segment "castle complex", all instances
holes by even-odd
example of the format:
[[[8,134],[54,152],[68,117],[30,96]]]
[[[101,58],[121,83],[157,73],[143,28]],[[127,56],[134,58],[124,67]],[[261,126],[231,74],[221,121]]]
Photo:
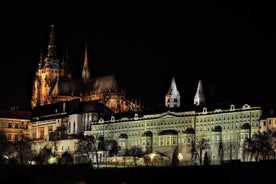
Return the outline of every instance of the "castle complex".
[[[219,164],[226,160],[237,160],[248,161],[249,159],[244,152],[244,141],[260,131],[260,123],[265,124],[265,120],[261,121],[262,111],[261,107],[245,104],[239,107],[233,104],[222,107],[216,107],[206,106],[206,100],[204,95],[202,82],[200,79],[195,90],[193,109],[181,109],[180,96],[174,77],[164,98],[165,103],[163,108],[152,110],[142,109],[140,104],[127,100],[124,90],[120,90],[114,75],[109,75],[91,79],[88,58],[87,44],[85,49],[82,76],[82,80],[73,79],[67,63],[67,56],[60,61],[57,56],[55,42],[54,25],[51,29],[47,55],[44,59],[41,54],[33,86],[33,91],[31,103],[32,107],[32,115],[30,121],[30,125],[26,134],[33,142],[33,149],[38,152],[47,147],[55,151],[59,157],[66,151],[74,156],[74,162],[79,164],[79,156],[76,152],[80,139],[80,135],[91,136],[95,140],[97,158],[102,162],[112,162],[112,158],[108,159],[110,150],[105,147],[100,147],[106,142],[116,143],[117,147],[116,157],[124,157],[130,154],[130,150],[139,148],[143,153],[143,158],[149,157],[149,161],[162,165],[166,165],[171,162],[176,154],[181,165],[189,165],[198,164],[206,155],[212,164]],[[59,131],[60,138],[54,140],[52,136]],[[87,156],[94,160],[94,152]],[[12,127],[12,123],[6,125]]]

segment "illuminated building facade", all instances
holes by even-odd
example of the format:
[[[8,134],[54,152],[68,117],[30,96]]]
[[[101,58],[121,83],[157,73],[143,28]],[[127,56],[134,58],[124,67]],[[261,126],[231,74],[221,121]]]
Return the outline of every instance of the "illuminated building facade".
[[[96,78],[90,79],[90,71],[88,63],[88,59],[87,44],[86,44],[84,61],[82,73],[82,80],[73,79],[70,71],[68,65],[68,59],[69,61],[68,53],[61,62],[57,56],[55,40],[54,26],[52,24],[52,29],[51,29],[47,55],[44,59],[42,53],[41,53],[38,67],[34,81],[31,105],[32,108],[38,106],[77,99],[81,101],[90,101],[97,100],[104,104],[111,109],[114,113],[121,112],[125,112],[129,110],[136,110],[140,109],[140,105],[137,103],[126,99],[125,91],[119,88],[116,78],[113,74]]]
[[[12,142],[16,141],[20,141],[22,138],[22,136],[29,138],[30,137],[29,132],[31,124],[30,125],[31,113],[30,111],[24,111],[14,108],[10,110],[0,110],[0,132],[4,134],[6,136],[7,140]]]
[[[252,107],[246,104],[240,108],[236,108],[233,104],[227,109],[215,109],[207,112],[207,108],[203,108],[202,112],[194,111],[165,111],[161,113],[148,113],[144,112],[138,113],[133,113],[133,116],[121,116],[117,115],[111,116],[109,120],[101,118],[98,122],[93,122],[91,131],[86,131],[86,134],[91,134],[97,138],[102,137],[106,140],[116,140],[121,148],[121,154],[132,147],[140,147],[144,151],[160,153],[171,158],[175,148],[178,147],[179,155],[181,155],[181,160],[182,164],[192,164],[193,160],[191,151],[193,141],[197,147],[202,138],[206,140],[209,146],[203,152],[207,152],[213,164],[219,164],[222,160],[242,159],[242,146],[244,139],[259,131],[259,123],[262,111],[260,107]]]
[[[212,164],[219,164],[225,160],[232,160],[239,159],[243,161],[248,161],[243,155],[243,143],[246,138],[252,137],[253,134],[258,132],[262,111],[260,107],[252,107],[246,104],[241,107],[237,108],[232,104],[222,107],[201,107],[203,94],[201,81],[199,83],[195,96],[200,103],[192,110],[181,109],[178,105],[169,105],[163,109],[157,109],[153,111],[142,110],[117,113],[110,111],[103,111],[96,108],[87,108],[89,103],[95,103],[95,101],[85,102],[80,99],[40,106],[34,108],[40,115],[33,114],[32,123],[31,134],[36,143],[36,150],[40,150],[44,146],[50,146],[54,144],[50,137],[50,133],[64,127],[65,138],[58,141],[57,151],[60,155],[66,150],[71,150],[73,155],[79,138],[76,136],[81,134],[93,136],[98,144],[108,140],[117,142],[119,149],[118,156],[123,156],[127,151],[134,147],[138,147],[146,154],[152,153],[164,156],[171,160],[174,152],[177,147],[179,158],[183,165],[198,164],[198,160],[192,151],[193,146],[197,153],[201,152],[201,158],[206,153],[209,157]],[[167,96],[173,94],[177,101],[180,97],[173,77],[169,92],[164,99],[168,102]],[[200,150],[200,144],[203,139],[209,145],[204,150]],[[97,100],[98,105],[103,104]],[[46,108],[52,109],[50,113]]]
[[[57,155],[61,155],[66,151],[74,154],[77,147],[77,144],[81,136],[80,135],[85,131],[91,130],[91,126],[92,122],[98,121],[104,114],[109,114],[113,112],[103,104],[96,100],[96,101],[81,102],[77,99],[75,100],[67,101],[44,105],[35,107],[32,112],[31,123],[29,130],[30,134],[33,144],[33,149],[39,152],[43,147],[51,148]]]
[[[275,132],[276,130],[276,117],[274,116],[269,116],[271,117],[262,118],[260,121],[260,132],[267,132],[265,133],[272,131],[270,132]]]

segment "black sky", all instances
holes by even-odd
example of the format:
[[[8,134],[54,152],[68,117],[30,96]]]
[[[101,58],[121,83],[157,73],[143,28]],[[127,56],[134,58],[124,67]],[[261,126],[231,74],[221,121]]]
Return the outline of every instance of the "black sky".
[[[88,10],[54,11],[21,12],[12,16],[1,13],[2,32],[1,41],[1,61],[0,74],[1,86],[0,108],[7,108],[14,106],[25,109],[29,109],[33,79],[38,63],[40,48],[46,56],[50,28],[51,24],[55,24],[56,43],[60,60],[68,49],[74,78],[80,78],[83,61],[85,43],[88,42],[89,65],[93,77],[114,73],[118,74],[120,82],[126,89],[127,97],[140,99],[145,106],[164,106],[164,96],[168,89],[173,75],[180,92],[183,106],[192,104],[198,80],[202,80],[207,102],[212,103],[220,102],[247,103],[276,103],[274,82],[276,77],[275,49],[276,37],[275,14],[270,5],[247,3],[228,3],[189,1],[172,1],[166,4],[132,4],[126,7],[116,6],[112,8],[98,7],[92,7]]]

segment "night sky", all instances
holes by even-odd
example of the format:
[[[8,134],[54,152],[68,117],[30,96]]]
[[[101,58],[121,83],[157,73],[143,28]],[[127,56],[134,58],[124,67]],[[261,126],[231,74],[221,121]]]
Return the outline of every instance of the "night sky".
[[[9,108],[16,105],[21,109],[29,109],[33,82],[35,71],[38,65],[40,48],[46,56],[51,24],[55,25],[56,44],[58,56],[61,60],[67,49],[69,53],[72,73],[74,78],[80,79],[86,42],[88,46],[88,53],[90,69],[92,77],[115,73],[118,77],[119,83],[126,88],[126,94],[129,98],[140,99],[144,106],[159,107],[164,105],[164,97],[174,76],[181,95],[181,102],[183,106],[189,106],[193,103],[193,99],[199,78],[202,81],[207,103],[230,102],[244,104],[274,104],[276,100],[276,91],[275,86],[276,72],[276,17],[270,5],[258,4],[243,4],[190,1],[173,1],[167,4],[132,4],[127,8],[117,6],[112,8],[99,7],[91,6],[91,10],[77,11],[41,11],[22,13],[11,16],[1,13],[2,34],[1,39],[1,62],[0,73],[1,87],[0,108]]]

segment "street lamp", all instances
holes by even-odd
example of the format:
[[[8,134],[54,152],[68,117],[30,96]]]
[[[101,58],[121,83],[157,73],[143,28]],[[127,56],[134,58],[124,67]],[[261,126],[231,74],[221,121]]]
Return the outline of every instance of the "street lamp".
[[[181,165],[181,162],[183,158],[183,154],[181,153],[178,154],[178,159]]]

